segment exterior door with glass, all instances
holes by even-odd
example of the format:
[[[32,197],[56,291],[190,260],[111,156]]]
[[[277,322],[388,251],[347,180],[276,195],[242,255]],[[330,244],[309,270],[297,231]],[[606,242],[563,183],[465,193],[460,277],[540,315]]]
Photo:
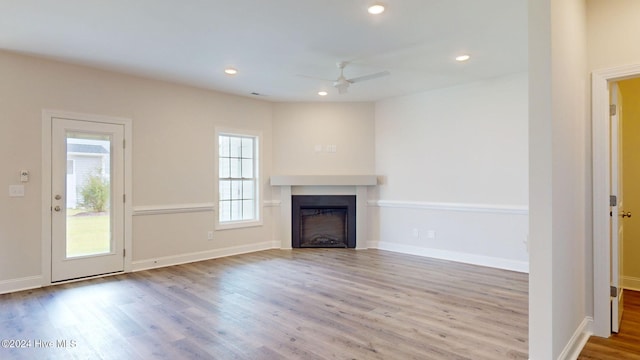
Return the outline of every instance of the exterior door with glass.
[[[51,268],[52,282],[61,281],[123,271],[124,267],[124,125],[117,124],[58,118],[52,118],[51,138]]]

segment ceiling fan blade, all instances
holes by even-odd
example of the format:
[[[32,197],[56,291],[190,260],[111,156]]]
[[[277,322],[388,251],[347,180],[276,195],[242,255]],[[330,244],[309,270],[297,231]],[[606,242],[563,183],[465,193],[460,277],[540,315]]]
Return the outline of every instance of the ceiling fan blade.
[[[350,83],[355,83],[374,79],[390,75],[390,71],[383,71],[381,72],[375,73],[358,77],[346,80]]]

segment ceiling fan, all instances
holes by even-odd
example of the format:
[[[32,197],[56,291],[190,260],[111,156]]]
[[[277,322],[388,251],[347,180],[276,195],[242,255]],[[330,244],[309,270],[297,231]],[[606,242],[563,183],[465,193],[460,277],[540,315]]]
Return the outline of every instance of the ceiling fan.
[[[345,61],[336,62],[336,66],[340,69],[340,76],[335,80],[321,79],[327,81],[332,81],[335,88],[337,88],[339,93],[342,94],[347,93],[347,90],[351,84],[374,79],[389,75],[391,73],[388,71],[383,71],[366,75],[348,79],[344,75],[344,68],[351,62]],[[309,77],[308,75],[303,77]]]

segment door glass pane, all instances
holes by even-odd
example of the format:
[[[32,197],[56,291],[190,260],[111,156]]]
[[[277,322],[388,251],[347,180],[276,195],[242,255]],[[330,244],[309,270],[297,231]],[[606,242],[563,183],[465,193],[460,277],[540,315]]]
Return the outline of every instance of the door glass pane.
[[[111,186],[110,182],[111,156],[111,136],[100,134],[85,134],[74,132],[68,132],[66,137],[67,153],[67,163],[73,163],[73,171],[67,172],[66,191],[67,215],[66,224],[66,257],[70,258],[108,253],[112,251],[111,232]]]

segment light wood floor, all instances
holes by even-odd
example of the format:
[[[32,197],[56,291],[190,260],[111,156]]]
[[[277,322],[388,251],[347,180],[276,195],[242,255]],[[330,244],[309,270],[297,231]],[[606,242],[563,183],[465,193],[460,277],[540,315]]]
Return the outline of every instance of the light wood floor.
[[[0,359],[44,359],[48,358],[107,359],[471,359],[528,359],[528,276],[524,274],[375,250],[302,249],[290,251],[273,250],[15,293],[0,295],[0,339],[31,341],[29,348],[0,349]],[[55,345],[44,349],[50,340]]]
[[[640,360],[640,292],[629,291],[625,291],[623,318],[621,324],[619,334],[614,334],[608,339],[592,336],[580,354],[579,359],[588,360],[588,359],[609,360],[629,359]]]

